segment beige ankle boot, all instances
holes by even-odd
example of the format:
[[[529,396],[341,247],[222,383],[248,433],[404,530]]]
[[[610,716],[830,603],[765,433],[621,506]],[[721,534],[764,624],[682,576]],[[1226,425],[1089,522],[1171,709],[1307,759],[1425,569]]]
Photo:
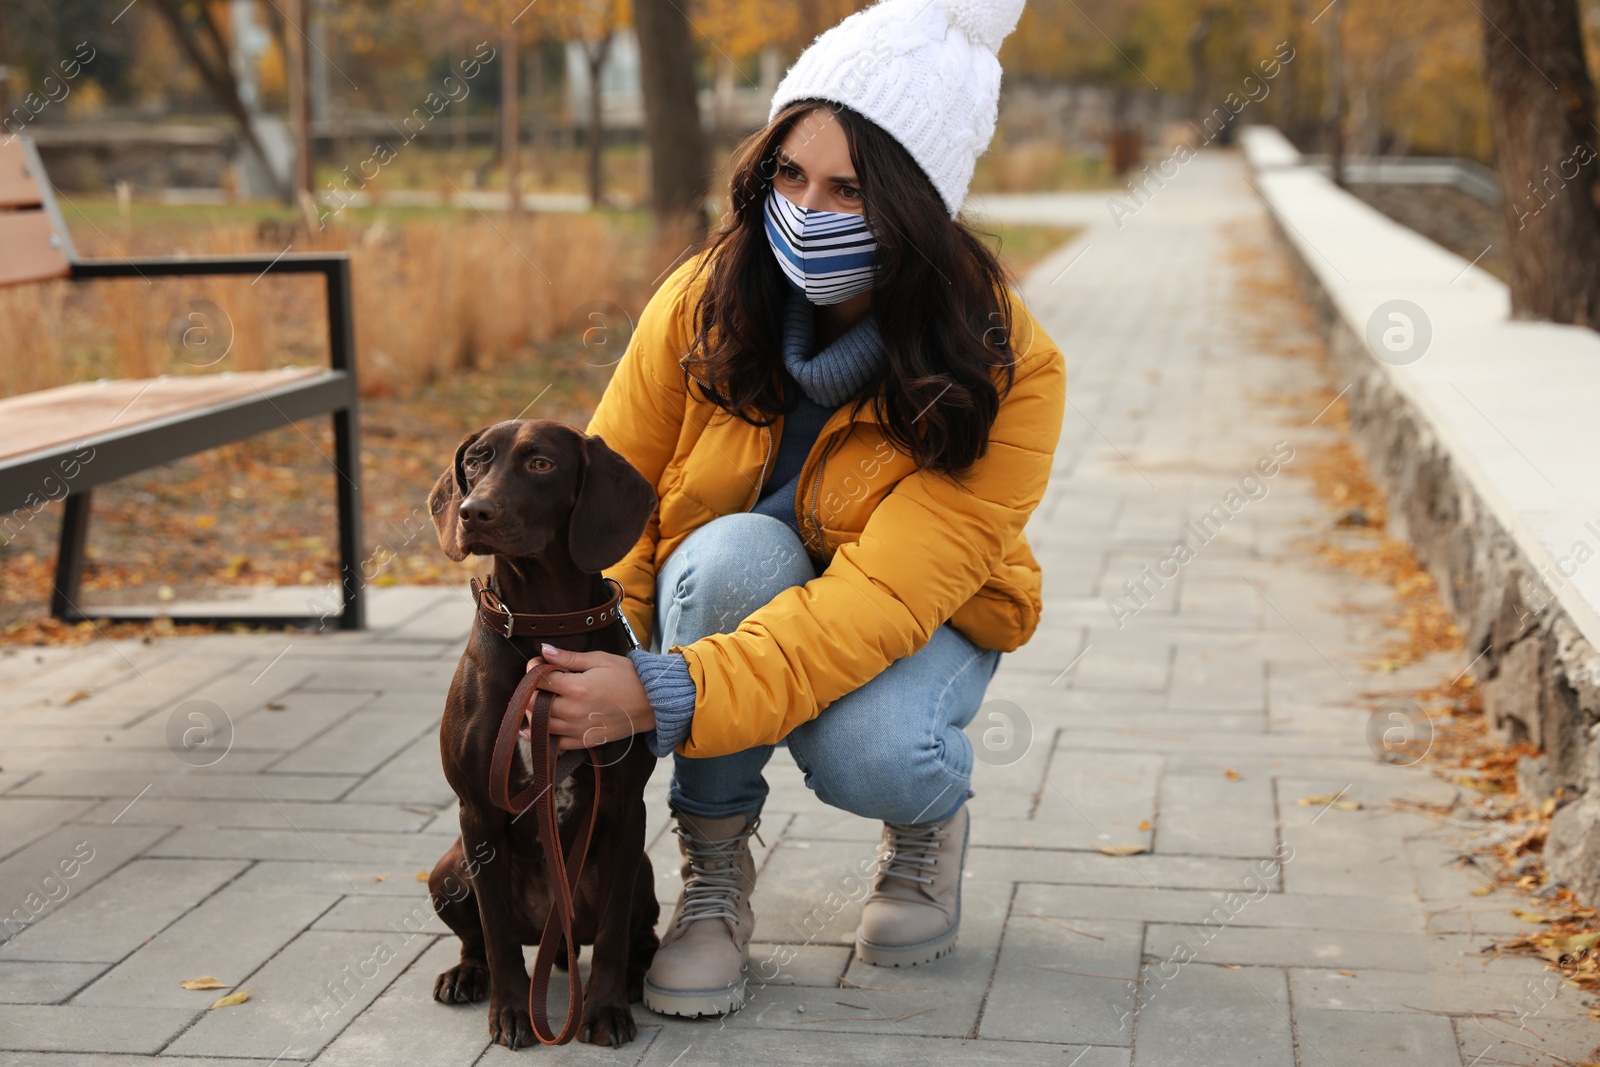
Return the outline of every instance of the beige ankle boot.
[[[744,968],[755,921],[749,898],[755,883],[755,867],[748,841],[760,822],[738,815],[712,820],[675,812],[681,852],[684,888],[644,982],[644,1005],[659,1013],[684,1016],[719,1015],[738,1010],[745,1002]]]
[[[940,823],[909,825],[885,823],[879,872],[864,905],[855,951],[864,962],[878,966],[912,966],[932,961],[955,949],[960,917],[960,892],[969,825],[968,809],[965,804],[954,815]]]

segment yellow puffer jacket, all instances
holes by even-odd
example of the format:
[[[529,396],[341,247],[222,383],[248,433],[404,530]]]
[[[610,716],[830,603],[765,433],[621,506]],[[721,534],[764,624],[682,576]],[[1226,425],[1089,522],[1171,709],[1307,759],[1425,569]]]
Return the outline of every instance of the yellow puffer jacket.
[[[979,647],[1012,651],[1032,636],[1041,612],[1041,577],[1022,530],[1045,490],[1065,406],[1064,357],[1016,297],[1008,293],[1014,318],[1015,383],[1000,405],[986,455],[958,479],[916,469],[912,458],[890,445],[869,408],[851,418],[848,406],[829,417],[803,466],[795,506],[808,551],[827,568],[805,586],[789,588],[747,617],[736,630],[669,649],[683,653],[698,694],[690,735],[677,750],[690,757],[718,756],[777,741],[895,661],[920,649],[946,620]],[[699,257],[678,268],[650,301],[589,425],[654,484],[661,503],[636,547],[609,572],[625,589],[625,611],[646,646],[654,627],[657,571],[690,532],[719,516],[751,510],[770,469],[781,427],[756,427],[727,414],[688,390],[680,360],[691,348],[693,314],[704,279],[689,284]]]

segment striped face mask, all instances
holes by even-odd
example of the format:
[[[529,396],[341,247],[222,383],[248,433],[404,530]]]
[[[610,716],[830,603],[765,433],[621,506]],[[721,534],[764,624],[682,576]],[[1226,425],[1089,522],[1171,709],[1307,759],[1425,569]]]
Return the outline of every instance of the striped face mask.
[[[814,305],[837,304],[874,288],[878,245],[863,215],[802,208],[794,204],[775,189],[770,192],[764,210],[766,234],[778,262],[790,284]]]

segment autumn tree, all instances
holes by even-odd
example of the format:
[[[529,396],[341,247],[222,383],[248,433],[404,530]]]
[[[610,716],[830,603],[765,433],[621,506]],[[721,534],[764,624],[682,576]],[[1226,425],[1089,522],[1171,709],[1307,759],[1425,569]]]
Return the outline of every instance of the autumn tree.
[[[739,61],[773,47],[796,52],[803,46],[801,8],[790,0],[698,0],[689,10],[695,31],[703,38],[714,72],[713,81],[715,106],[713,118],[718,131],[722,133],[728,117],[724,112],[739,78],[754,86],[753,82],[739,67]]]
[[[1489,159],[1486,92],[1483,85],[1481,19],[1475,10],[1454,0],[1410,0],[1406,5],[1359,0],[1347,4],[1344,31],[1350,150],[1354,157],[1406,153],[1455,154]]]
[[[692,234],[705,231],[705,204],[709,183],[708,143],[700,123],[695,78],[695,54],[687,15],[674,0],[634,0],[641,55],[641,71],[646,141],[650,151],[652,208],[657,231],[686,225]]]
[[[632,24],[632,4],[626,0],[543,0],[542,17],[546,25],[552,27],[561,39],[577,42],[585,58],[589,90],[587,104],[588,185],[591,204],[598,207],[604,203],[604,142],[602,78],[617,32]],[[646,46],[641,33],[641,48]]]
[[[1477,11],[1454,0],[1340,0],[1332,6],[1324,0],[1029,0],[1017,29],[1004,43],[1001,59],[1008,80],[1087,83],[1180,100],[1203,136],[1214,139],[1221,118],[1216,109],[1231,95],[1250,98],[1248,121],[1272,121],[1300,144],[1318,144],[1337,95],[1349,98],[1340,126],[1348,126],[1352,154],[1413,152],[1490,159],[1490,142]],[[1333,94],[1330,33],[1340,16],[1345,20],[1342,44],[1344,94]],[[1276,75],[1264,79],[1263,64]]]
[[[1349,6],[1345,4],[1333,10],[1324,27],[1327,61],[1326,83],[1324,89],[1324,143],[1333,182],[1342,188],[1346,186],[1346,74],[1347,62],[1344,29],[1345,16]]]
[[[849,14],[868,6],[876,0],[795,0],[794,7],[796,11],[796,38],[790,41],[797,53],[818,35],[835,25]]]
[[[1491,119],[1502,191],[1502,208],[1509,234],[1510,284],[1514,314],[1600,328],[1600,212],[1595,204],[1600,171],[1594,147],[1595,90],[1587,67],[1576,0],[1482,0],[1483,34]]]
[[[1305,96],[1307,64],[1320,49],[1308,20],[1327,2],[1311,4],[1298,0],[1147,0],[1134,8],[1126,34],[1142,54],[1141,69],[1166,94],[1181,95],[1196,133],[1207,142],[1220,138],[1237,121],[1292,123],[1295,101]]]
[[[521,211],[521,88],[520,84],[521,46],[528,41],[537,41],[542,28],[543,12],[517,0],[461,0],[462,13],[496,37],[501,81],[501,155],[505,166],[509,213],[516,214]]]
[[[311,126],[311,87],[309,34],[311,30],[312,6],[309,0],[286,0],[280,12],[285,53],[288,61],[287,80],[290,126],[295,142],[295,154],[289,177],[290,194],[305,205],[313,195],[314,177],[314,145]]]
[[[186,0],[153,0],[155,8],[166,22],[177,44],[198,72],[213,97],[238,124],[246,144],[260,161],[266,173],[277,178],[271,159],[257,134],[255,126],[243,101],[230,62],[227,32],[220,6]],[[289,185],[285,182],[281,188],[287,198],[290,194]]]
[[[1150,66],[1134,53],[1147,53],[1157,41],[1141,18],[1149,3],[1129,3],[1124,0],[1032,0],[1023,8],[1017,28],[1003,43],[1000,58],[1006,77],[1056,82],[1083,82],[1105,84],[1121,80],[1129,74],[1154,90],[1158,79],[1146,82],[1139,72]]]

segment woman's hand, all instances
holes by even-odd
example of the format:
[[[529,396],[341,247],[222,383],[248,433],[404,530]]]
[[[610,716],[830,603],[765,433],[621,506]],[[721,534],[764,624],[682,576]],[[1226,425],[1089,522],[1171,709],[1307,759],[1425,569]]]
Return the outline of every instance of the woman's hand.
[[[558,749],[565,750],[597,746],[655,728],[655,717],[645,689],[628,657],[604,652],[568,652],[543,643],[540,657],[534,658],[529,667],[545,661],[564,670],[548,673],[538,687],[555,695],[550,712],[550,732],[558,737]]]

